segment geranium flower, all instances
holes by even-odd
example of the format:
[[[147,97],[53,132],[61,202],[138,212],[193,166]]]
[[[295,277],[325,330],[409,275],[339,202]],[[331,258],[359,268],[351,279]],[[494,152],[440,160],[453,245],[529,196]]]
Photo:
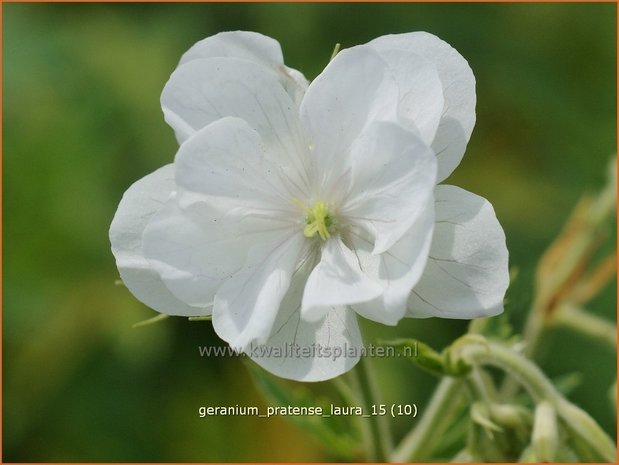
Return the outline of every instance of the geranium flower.
[[[404,317],[472,318],[499,314],[508,282],[506,238],[490,204],[485,199],[453,186],[439,185],[460,162],[475,122],[475,81],[468,64],[452,47],[434,36],[423,32],[380,37],[368,44],[341,51],[307,88],[301,74],[284,66],[277,42],[252,32],[221,33],[196,44],[186,53],[163,90],[161,101],[166,121],[172,126],[181,144],[174,162],[136,182],[123,196],[109,233],[122,280],[136,297],[159,312],[184,316],[211,315],[216,333],[236,349],[244,351],[266,369],[282,377],[308,381],[330,379],[350,369],[358,360],[362,343],[356,316],[393,326]]]

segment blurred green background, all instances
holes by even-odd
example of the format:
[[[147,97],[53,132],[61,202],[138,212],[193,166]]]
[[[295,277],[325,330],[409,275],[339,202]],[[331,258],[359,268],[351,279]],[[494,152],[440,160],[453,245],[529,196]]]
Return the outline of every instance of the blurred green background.
[[[329,450],[284,419],[230,418],[199,419],[197,409],[203,405],[265,405],[239,359],[200,359],[197,345],[221,344],[208,322],[190,322],[177,317],[145,328],[131,329],[132,324],[155,315],[114,282],[118,277],[108,239],[108,228],[122,193],[131,183],[173,159],[177,144],[160,111],[159,94],[182,53],[196,41],[223,30],[252,29],[280,40],[287,64],[314,78],[326,64],[337,41],[347,48],[384,34],[420,30],[430,31],[453,45],[469,62],[477,78],[477,124],[464,160],[449,182],[483,195],[492,202],[507,234],[511,265],[521,272],[509,292],[506,313],[517,329],[531,302],[534,264],[557,233],[581,194],[599,189],[604,182],[607,163],[616,146],[616,4],[3,4],[3,460],[10,461],[314,461],[338,459]],[[583,382],[569,397],[589,412],[614,436],[616,420],[606,396],[615,374],[615,354],[605,347],[566,332],[554,332],[546,340],[539,362],[551,376],[580,371]],[[436,380],[402,360],[376,360],[387,402],[417,402],[422,408]],[[369,337],[418,336],[439,349],[465,330],[464,322],[431,319],[407,321],[392,329],[367,325]],[[592,303],[590,310],[614,320],[616,287],[611,287]],[[398,421],[392,425],[397,437],[402,436],[410,422]]]

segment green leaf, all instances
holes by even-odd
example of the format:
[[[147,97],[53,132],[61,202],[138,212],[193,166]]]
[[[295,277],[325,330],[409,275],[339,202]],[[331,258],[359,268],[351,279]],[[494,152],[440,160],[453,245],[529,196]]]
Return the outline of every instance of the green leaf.
[[[423,369],[437,376],[443,376],[446,374],[445,367],[445,362],[444,355],[439,353],[426,344],[415,339],[410,338],[408,339],[399,339],[388,341],[380,341],[381,344],[393,347],[401,354],[409,360],[413,362]]]
[[[552,379],[552,381],[556,388],[566,397],[574,391],[578,387],[582,384],[583,378],[582,373],[578,372],[573,372],[558,376]]]

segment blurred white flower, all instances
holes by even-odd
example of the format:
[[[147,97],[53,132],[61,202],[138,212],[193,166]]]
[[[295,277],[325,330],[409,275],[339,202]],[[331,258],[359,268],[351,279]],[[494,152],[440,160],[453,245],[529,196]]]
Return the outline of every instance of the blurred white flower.
[[[156,310],[170,315],[212,315],[215,331],[234,348],[245,351],[261,366],[280,376],[307,382],[332,378],[352,368],[358,360],[362,344],[356,315],[394,326],[402,317],[472,318],[500,313],[508,281],[506,239],[490,204],[482,198],[454,186],[437,186],[460,162],[475,121],[475,81],[468,64],[453,48],[433,35],[421,32],[381,37],[367,44],[341,51],[309,86],[301,74],[284,66],[278,43],[257,33],[229,32],[210,37],[190,48],[164,88],[161,99],[164,114],[181,144],[174,162],[136,182],[125,192],[109,232],[122,280],[137,298]]]

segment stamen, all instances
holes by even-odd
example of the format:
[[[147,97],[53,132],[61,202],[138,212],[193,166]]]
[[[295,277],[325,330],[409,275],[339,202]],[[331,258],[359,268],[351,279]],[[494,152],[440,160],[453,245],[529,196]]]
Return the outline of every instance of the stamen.
[[[333,225],[333,220],[329,213],[327,204],[322,201],[317,201],[312,207],[307,210],[306,221],[307,226],[303,230],[304,235],[309,238],[314,237],[317,232],[322,240],[327,240],[330,236],[329,228]]]

